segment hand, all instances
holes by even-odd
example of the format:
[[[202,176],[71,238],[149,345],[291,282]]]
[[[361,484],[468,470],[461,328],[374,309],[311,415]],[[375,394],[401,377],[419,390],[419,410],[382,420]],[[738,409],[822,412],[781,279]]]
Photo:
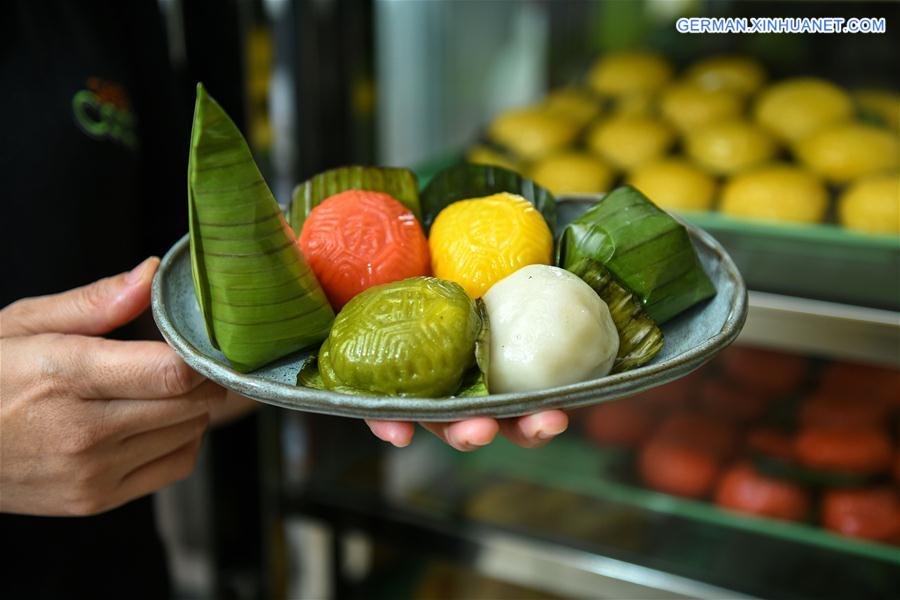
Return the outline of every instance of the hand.
[[[136,318],[149,305],[150,283],[160,261],[152,257],[130,272],[60,294],[17,301],[0,311],[0,388],[2,392],[2,435],[0,439],[0,511],[39,515],[85,515],[103,512],[186,477],[192,472],[211,411],[226,403],[225,391],[191,370],[162,342],[109,340],[98,337]]]
[[[564,432],[568,425],[568,416],[561,410],[550,410],[521,417],[498,420],[486,417],[480,417],[449,423],[421,423],[421,425],[453,448],[462,451],[471,451],[491,443],[499,432],[512,442],[524,448],[535,448],[545,445],[556,436]],[[411,422],[371,420],[366,420],[367,424],[375,436],[398,447],[405,447],[411,442],[415,431],[415,425]]]

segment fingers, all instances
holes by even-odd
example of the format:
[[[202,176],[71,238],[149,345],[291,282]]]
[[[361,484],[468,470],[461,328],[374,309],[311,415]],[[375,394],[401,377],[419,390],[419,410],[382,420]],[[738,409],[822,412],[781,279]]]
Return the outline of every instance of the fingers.
[[[411,443],[415,430],[414,424],[409,422],[377,420],[366,420],[366,423],[374,435],[383,441],[390,443],[396,447],[406,447]]]
[[[105,403],[105,412],[104,417],[109,437],[124,440],[140,433],[149,432],[174,425],[203,416],[209,416],[213,411],[213,407],[225,400],[226,390],[212,382],[206,382],[186,394],[173,398],[133,400],[93,400],[88,402]]]
[[[535,448],[545,445],[555,437],[565,431],[568,426],[568,415],[561,410],[550,410],[522,417],[500,420],[500,429],[503,435],[512,442],[524,448]]]
[[[499,424],[495,419],[484,417],[479,417],[450,423],[420,423],[423,427],[452,447],[461,451],[471,451],[491,443],[499,430]]]
[[[210,421],[213,427],[226,424],[260,407],[260,403],[240,395],[235,392],[225,390],[225,392],[220,402],[215,402],[210,404]]]
[[[152,493],[177,481],[185,479],[193,472],[198,456],[202,438],[197,438],[166,455],[139,467],[128,474],[123,478],[117,490],[118,504],[122,504],[133,499]]]
[[[19,300],[0,311],[0,337],[9,337],[47,333],[60,333],[90,335],[101,335],[131,321],[146,309],[150,301],[150,284],[160,260],[151,256],[131,271],[97,281],[88,285],[57,294]]]
[[[190,368],[164,342],[138,341],[121,341],[73,336],[59,341],[54,364],[51,369],[61,384],[83,398],[134,398],[145,399],[170,398],[185,395],[203,382],[205,378]]]
[[[420,423],[424,428],[455,449],[462,451],[471,451],[491,443],[499,431],[513,443],[526,448],[541,447],[568,428],[568,416],[563,411],[551,410],[523,417],[498,421],[487,417],[482,417],[449,423]],[[375,436],[402,448],[410,443],[413,432],[410,423],[391,421],[369,420],[367,424]]]
[[[136,468],[169,454],[193,441],[201,438],[207,428],[210,419],[208,414],[204,413],[199,416],[175,424],[130,436],[121,441],[116,451],[120,454],[120,460],[117,464],[123,468],[123,474],[132,471]]]

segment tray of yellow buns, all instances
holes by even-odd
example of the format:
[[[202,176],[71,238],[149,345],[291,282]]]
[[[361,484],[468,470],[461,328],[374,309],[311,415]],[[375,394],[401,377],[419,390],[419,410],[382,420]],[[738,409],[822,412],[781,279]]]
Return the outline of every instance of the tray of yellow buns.
[[[645,49],[609,53],[598,58],[580,82],[549,92],[543,100],[494,115],[477,141],[461,153],[422,165],[419,175],[426,179],[438,168],[456,160],[505,166],[527,175],[557,194],[602,193],[624,182],[635,186],[662,207],[711,232],[729,250],[750,288],[900,311],[900,92],[883,89],[845,89],[839,83],[801,74],[771,81],[762,62],[745,55],[707,56],[679,70],[663,55]]]

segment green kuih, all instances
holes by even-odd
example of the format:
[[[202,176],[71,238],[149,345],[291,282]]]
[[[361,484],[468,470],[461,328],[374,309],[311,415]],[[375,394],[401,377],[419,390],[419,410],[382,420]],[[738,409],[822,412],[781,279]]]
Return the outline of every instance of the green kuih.
[[[346,393],[382,396],[440,397],[454,395],[465,386],[468,395],[482,395],[487,389],[471,390],[478,377],[474,369],[476,358],[476,343],[482,330],[482,321],[476,306],[459,284],[430,277],[415,277],[374,287],[355,296],[338,314],[329,336],[320,348],[317,361],[307,361],[298,375],[298,384]]]
[[[295,243],[295,237],[253,160],[249,147],[238,129],[222,108],[198,84],[189,156],[188,187],[190,246],[194,287],[210,340],[229,359],[236,370],[247,372],[297,350],[319,343],[328,335],[334,314],[322,290]]]
[[[552,232],[556,229],[556,201],[551,193],[534,182],[513,171],[499,167],[463,163],[443,170],[436,175],[423,190],[421,196],[423,219],[422,223],[427,232],[440,211],[456,201],[487,196],[502,192],[508,192],[522,197],[531,202],[544,218]]]
[[[623,372],[643,365],[653,358],[662,348],[664,341],[663,333],[654,321],[644,311],[639,300],[629,291],[619,284],[606,268],[598,262],[588,258],[583,258],[567,269],[587,283],[606,303],[619,336],[619,347],[611,373]]]
[[[634,188],[627,186],[615,189],[589,210],[564,229],[557,246],[557,265],[568,270],[584,258],[595,260],[606,268],[614,278],[638,298],[644,310],[657,324],[661,324],[701,301],[715,295],[715,288],[704,271],[685,227]]]
[[[421,212],[417,179],[414,173],[408,169],[383,167],[350,166],[336,168],[316,175],[295,187],[289,212],[290,223],[296,234],[300,235],[304,223],[313,208],[329,197],[348,190],[363,190],[386,193],[393,197],[407,208],[421,221]]]

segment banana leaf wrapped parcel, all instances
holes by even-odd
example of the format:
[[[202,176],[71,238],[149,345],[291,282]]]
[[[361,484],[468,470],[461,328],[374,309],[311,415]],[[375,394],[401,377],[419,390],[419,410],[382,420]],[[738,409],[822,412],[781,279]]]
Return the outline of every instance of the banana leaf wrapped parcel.
[[[622,286],[635,295],[644,310],[659,326],[687,309],[715,294],[715,288],[701,265],[686,229],[681,223],[655,205],[635,188],[624,186],[614,190],[563,230],[557,246],[557,264],[569,270],[585,258],[592,259],[604,267]]]
[[[189,229],[193,284],[210,340],[227,357],[235,369],[243,372],[250,371],[297,350],[318,344],[327,336],[334,314],[319,284],[304,259],[291,229],[253,160],[249,147],[235,124],[202,86],[198,85],[190,148],[188,176]]]

